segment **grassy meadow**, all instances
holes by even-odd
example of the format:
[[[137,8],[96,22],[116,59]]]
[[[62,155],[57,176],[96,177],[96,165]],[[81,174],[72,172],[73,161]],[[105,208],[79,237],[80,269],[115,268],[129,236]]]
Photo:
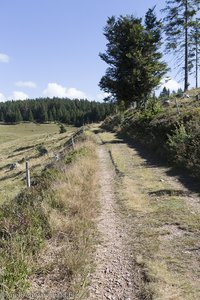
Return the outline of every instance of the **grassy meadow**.
[[[69,299],[85,299],[87,292],[88,277],[93,267],[92,257],[97,234],[94,220],[98,212],[98,167],[96,151],[96,146],[91,135],[87,132],[77,139],[73,149],[63,149],[64,143],[76,128],[67,128],[67,133],[59,134],[59,125],[51,124],[47,125],[25,124],[21,124],[14,126],[1,126],[1,153],[4,158],[1,162],[1,194],[0,227],[0,295],[6,299],[18,300],[31,299],[53,299],[63,294]],[[31,189],[25,188],[24,175],[24,159],[29,159],[31,166],[31,174],[35,174],[34,184]],[[38,147],[41,143],[49,152],[45,155],[38,155]],[[60,161],[55,161],[54,155],[62,150],[62,155]],[[18,163],[17,169],[11,171],[8,165],[14,162]],[[6,131],[11,138],[7,141]],[[53,160],[54,164],[49,165]]]
[[[59,134],[59,124],[46,124],[24,123],[15,125],[0,125],[0,204],[13,198],[25,187],[25,161],[29,160],[31,171],[31,175],[38,174],[45,166],[47,164],[54,160],[55,154],[61,150],[64,143],[75,129],[72,127],[67,127],[67,133]],[[39,147],[46,148],[48,153],[40,156]],[[17,168],[13,170],[9,170],[12,163],[17,163]]]

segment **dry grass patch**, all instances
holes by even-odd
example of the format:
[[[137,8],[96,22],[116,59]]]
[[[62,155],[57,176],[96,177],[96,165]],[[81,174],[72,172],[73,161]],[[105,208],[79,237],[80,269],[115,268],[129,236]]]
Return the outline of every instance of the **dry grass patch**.
[[[96,238],[96,231],[94,219],[98,211],[98,177],[95,144],[87,139],[78,145],[75,150],[68,152],[63,161],[59,161],[54,167],[46,169],[41,176],[37,176],[35,186],[29,190],[24,190],[17,198],[2,205],[0,217],[0,270],[0,293],[7,299],[54,299],[61,296],[67,299],[82,299],[87,293],[86,287],[89,273],[92,269],[92,255],[94,248],[94,242]]]
[[[67,165],[62,168],[62,174],[53,184],[54,197],[50,199],[49,221],[52,232],[52,237],[46,245],[39,259],[39,273],[46,276],[33,276],[31,293],[40,289],[40,281],[45,282],[41,291],[41,295],[47,293],[46,299],[51,296],[62,295],[67,299],[83,299],[87,294],[88,277],[93,268],[92,258],[92,254],[94,250],[94,243],[96,239],[96,229],[94,220],[97,215],[98,209],[98,177],[95,146],[93,142],[89,141],[76,146],[75,150],[70,152],[65,158]]]
[[[124,199],[124,203],[127,207],[128,209],[132,209],[135,211],[139,211],[144,213],[152,211],[152,209],[151,209],[148,197],[141,193],[136,185],[135,181],[127,176],[122,178],[122,183],[118,192],[119,192],[120,196],[120,199]]]
[[[75,129],[72,127],[67,128],[67,132],[63,134],[59,134],[59,126],[56,124],[45,124],[23,123],[15,125],[0,125],[0,181],[1,185],[0,190],[0,203],[7,202],[14,198],[25,186],[25,160],[29,160],[30,164],[32,179],[36,174],[38,175],[45,167],[45,165],[55,160],[54,158],[55,154],[62,150],[64,143]],[[48,151],[47,154],[43,155],[39,152],[39,147],[43,147]],[[17,168],[12,170],[10,167],[13,163],[17,163]]]

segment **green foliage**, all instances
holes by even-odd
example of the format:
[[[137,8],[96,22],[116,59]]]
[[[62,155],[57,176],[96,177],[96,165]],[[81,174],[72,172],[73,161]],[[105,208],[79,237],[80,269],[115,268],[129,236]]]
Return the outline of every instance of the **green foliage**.
[[[178,92],[173,94],[179,98],[183,95],[183,91],[180,87],[177,91]],[[173,95],[172,94],[172,96],[173,96]]]
[[[33,114],[31,110],[29,110],[28,115],[28,120],[29,122],[33,122],[34,120]]]
[[[170,96],[170,90],[165,87],[163,87],[163,89],[160,94],[159,97],[160,98],[164,99],[168,99]]]
[[[122,16],[117,19],[114,17],[109,18],[105,27],[104,34],[108,40],[106,53],[100,54],[101,59],[107,63],[110,67],[106,70],[106,74],[101,79],[99,85],[105,92],[110,93],[106,100],[113,101],[119,103],[124,102],[127,108],[132,102],[136,102],[138,106],[142,106],[146,101],[148,96],[159,83],[162,77],[166,73],[167,68],[165,63],[161,62],[162,55],[160,51],[161,41],[161,22],[157,20],[153,9],[149,9],[145,17],[145,25],[142,24],[142,19],[131,16],[122,17]]]
[[[190,50],[191,43],[190,30],[194,27],[195,21],[199,8],[199,0],[177,0],[173,1],[169,0],[166,0],[166,7],[162,10],[166,15],[164,19],[164,27],[165,33],[167,37],[166,50],[168,51],[172,51],[176,54],[179,61],[178,66],[180,70],[184,69],[184,91],[188,90],[189,85],[188,78],[189,73],[191,65]]]
[[[66,129],[64,125],[62,124],[61,123],[59,133],[61,134],[66,132]]]
[[[95,148],[90,141],[81,145],[76,143],[77,150],[70,154],[72,161],[82,157],[82,161],[77,161],[77,165],[71,165],[69,168],[60,162],[42,171],[41,175],[37,175],[34,179],[34,183],[30,189],[25,189],[14,199],[10,201],[5,201],[0,210],[0,292],[2,299],[20,299],[29,297],[28,288],[31,281],[35,282],[33,278],[40,278],[45,271],[49,274],[57,270],[59,260],[59,269],[62,275],[62,280],[65,284],[63,287],[65,292],[66,285],[69,296],[77,291],[77,294],[73,298],[78,300],[81,293],[80,290],[85,284],[91,269],[91,259],[94,248],[93,241],[95,233],[95,229],[93,220],[96,218],[97,204],[95,196],[98,192],[98,187],[96,183],[96,159]],[[49,262],[48,246],[53,245],[56,240],[63,251],[54,252]],[[47,259],[41,260],[45,254]],[[61,219],[63,222],[56,222]]]
[[[27,276],[33,271],[32,258],[42,246],[45,238],[49,237],[51,233],[46,216],[41,204],[44,199],[44,195],[35,191],[23,191],[18,197],[11,202],[6,204],[1,207],[0,220],[0,244],[1,250],[0,265],[2,271],[0,275],[0,291],[4,293],[4,295],[17,292],[19,293],[24,291],[28,286]]]
[[[147,102],[145,109],[141,112],[141,115],[146,118],[149,119],[149,120],[154,118],[155,116],[163,111],[163,106],[162,108],[161,104],[159,100],[151,99],[149,99]]]
[[[187,142],[188,138],[190,138],[190,135],[187,134],[185,127],[183,123],[177,125],[172,135],[168,134],[168,138],[167,145],[173,150],[177,150],[177,148],[181,147],[182,144]]]
[[[190,73],[193,73],[193,69],[195,69],[194,73],[195,73],[196,84],[196,88],[198,88],[198,78],[200,63],[199,64],[200,60],[200,18],[197,18],[193,25],[193,27],[191,31],[190,32],[190,40],[189,59],[189,67]]]
[[[80,148],[76,150],[76,149],[72,151],[71,151],[65,156],[64,160],[65,164],[69,164],[75,161],[76,161],[77,158],[83,156],[87,155],[88,151],[89,150],[85,147],[81,147],[83,148]]]
[[[40,98],[40,99],[20,101],[8,101],[4,103],[0,103],[0,121],[4,121],[6,123],[17,123],[23,121],[35,122],[39,123],[54,122],[58,122],[67,124],[71,124],[77,126],[81,126],[85,123],[98,122],[103,120],[108,115],[113,112],[113,107],[111,104],[85,100],[73,99],[75,100],[54,98],[53,99],[45,98]]]
[[[48,152],[44,145],[40,144],[41,145],[37,145],[36,149],[39,153],[40,156],[42,156],[48,153]]]
[[[191,108],[187,109],[179,115],[172,111],[168,112],[161,107],[160,106],[159,102],[155,102],[149,101],[146,109],[141,111],[135,110],[128,110],[125,112],[123,121],[120,123],[119,115],[107,118],[101,127],[109,130],[113,130],[117,127],[119,131],[130,139],[137,140],[141,145],[154,151],[155,153],[174,165],[177,165],[186,168],[193,177],[200,179],[200,108]]]

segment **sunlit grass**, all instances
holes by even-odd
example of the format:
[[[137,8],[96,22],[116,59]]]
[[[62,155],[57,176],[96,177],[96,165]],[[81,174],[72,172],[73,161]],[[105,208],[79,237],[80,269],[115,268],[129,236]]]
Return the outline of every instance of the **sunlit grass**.
[[[138,154],[136,150],[130,148],[124,143],[118,144],[114,133],[105,132],[100,134],[101,138],[109,150],[114,164],[118,174],[120,175],[117,186],[119,200],[128,211],[129,217],[131,216],[132,230],[130,234],[132,241],[132,247],[134,256],[136,261],[144,271],[147,279],[146,288],[146,296],[155,299],[191,300],[200,298],[200,293],[198,279],[199,272],[198,253],[198,236],[200,228],[200,215],[188,202],[187,196],[184,196],[184,191],[175,190],[167,179],[164,171],[160,171],[158,166],[148,166],[147,161]]]
[[[29,299],[29,295],[35,295],[35,299],[41,299],[44,295],[51,295],[58,293],[73,295],[74,299],[85,299],[87,292],[88,277],[93,268],[92,256],[97,235],[96,230],[95,219],[98,213],[98,195],[99,191],[98,180],[98,168],[95,144],[90,140],[93,138],[82,136],[83,142],[76,142],[75,149],[65,152],[65,156],[51,167],[42,172],[42,176],[37,176],[37,184],[31,189],[24,190],[18,197],[2,205],[0,216],[0,238],[1,250],[0,263],[1,271],[0,294],[7,299]],[[48,284],[42,288],[40,284],[41,280],[45,280],[50,277]]]
[[[55,154],[61,150],[64,143],[75,129],[72,127],[67,127],[67,133],[59,134],[59,124],[45,124],[23,123],[15,125],[0,125],[0,197],[0,203],[7,201],[17,195],[22,188],[25,187],[25,161],[29,160],[31,171],[31,176],[41,171],[45,166],[45,165],[54,160]],[[41,157],[36,147],[41,144],[47,149],[48,153]],[[14,170],[10,170],[10,164],[17,163],[17,168]]]

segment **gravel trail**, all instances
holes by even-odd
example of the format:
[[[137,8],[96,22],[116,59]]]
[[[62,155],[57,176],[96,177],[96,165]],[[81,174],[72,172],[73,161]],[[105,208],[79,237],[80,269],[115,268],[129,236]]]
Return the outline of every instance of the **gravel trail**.
[[[100,145],[98,151],[100,166],[100,186],[101,190],[100,194],[101,208],[101,213],[98,220],[98,229],[100,233],[100,242],[97,247],[95,262],[96,262],[96,270],[91,279],[90,294],[89,300],[102,300],[106,299],[113,300],[129,300],[138,299],[136,295],[137,293],[136,289],[134,285],[132,257],[129,248],[126,226],[127,226],[120,215],[120,211],[118,206],[114,189],[115,172],[108,151],[104,145]]]

